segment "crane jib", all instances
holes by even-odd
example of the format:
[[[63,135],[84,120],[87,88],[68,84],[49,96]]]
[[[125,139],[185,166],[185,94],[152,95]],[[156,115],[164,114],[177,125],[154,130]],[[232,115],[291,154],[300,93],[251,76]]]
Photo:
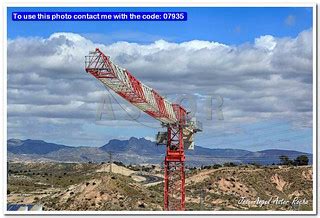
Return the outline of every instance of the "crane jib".
[[[165,124],[171,124],[178,123],[183,124],[186,120],[186,110],[181,106],[177,104],[173,104],[159,94],[153,89],[144,84],[134,77],[130,72],[125,69],[120,67],[112,62],[108,56],[107,56],[97,48],[95,51],[86,56],[86,71],[102,82],[105,86],[109,88],[138,108],[151,116]]]

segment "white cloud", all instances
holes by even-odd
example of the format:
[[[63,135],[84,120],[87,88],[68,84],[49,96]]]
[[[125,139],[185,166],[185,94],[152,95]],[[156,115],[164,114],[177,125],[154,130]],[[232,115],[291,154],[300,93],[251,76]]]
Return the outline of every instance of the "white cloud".
[[[147,136],[143,138],[147,139],[145,140],[155,141],[155,136]]]
[[[263,49],[267,49],[267,50],[271,51],[275,48],[277,43],[276,42],[275,38],[273,36],[269,35],[265,35],[255,39],[255,47]]]
[[[247,44],[236,46],[227,45],[215,42],[196,40],[179,43],[168,42],[164,40],[159,40],[149,44],[118,42],[110,44],[97,44],[82,36],[71,33],[55,33],[47,38],[16,38],[8,41],[8,118],[9,136],[18,132],[26,132],[21,130],[28,125],[34,127],[39,125],[43,126],[46,119],[49,125],[62,127],[61,134],[68,128],[75,130],[88,122],[93,123],[101,97],[106,91],[100,83],[84,71],[84,57],[89,51],[98,47],[112,58],[114,62],[126,68],[141,81],[163,93],[191,95],[197,93],[200,100],[198,104],[198,116],[204,120],[205,114],[202,110],[206,100],[199,97],[214,94],[222,95],[224,101],[223,108],[225,123],[230,126],[267,119],[285,119],[299,124],[312,123],[312,29],[301,32],[296,38],[278,38],[268,35],[256,38],[254,44]],[[126,113],[114,102],[114,109],[124,117]],[[18,120],[25,120],[32,117],[33,122],[24,123]],[[76,122],[75,126],[63,125],[68,122]],[[142,120],[153,121],[145,117]],[[216,125],[209,128],[220,128]]]

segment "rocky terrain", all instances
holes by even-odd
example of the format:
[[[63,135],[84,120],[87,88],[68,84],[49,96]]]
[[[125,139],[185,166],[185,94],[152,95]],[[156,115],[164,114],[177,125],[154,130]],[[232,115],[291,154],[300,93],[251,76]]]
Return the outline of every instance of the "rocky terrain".
[[[163,171],[159,165],[134,165],[112,164],[111,171],[109,163],[66,163],[30,162],[26,163],[16,162],[10,162],[8,178],[8,203],[33,204],[42,204],[45,210],[96,210],[100,211],[121,210],[131,211],[136,210],[162,210],[163,204]],[[207,169],[191,168],[186,170],[186,210],[312,210],[312,168],[308,166],[301,166],[297,167],[240,165],[240,166],[227,167],[221,166]]]
[[[187,195],[190,201],[196,202],[198,199],[198,204],[188,204],[190,208],[206,210],[296,210],[312,210],[312,168],[307,166],[299,167],[285,167],[279,166],[271,167],[239,166],[232,168],[224,168],[194,172],[187,180]],[[202,200],[201,204],[199,200],[199,195]],[[298,203],[298,201],[304,201],[304,203]]]

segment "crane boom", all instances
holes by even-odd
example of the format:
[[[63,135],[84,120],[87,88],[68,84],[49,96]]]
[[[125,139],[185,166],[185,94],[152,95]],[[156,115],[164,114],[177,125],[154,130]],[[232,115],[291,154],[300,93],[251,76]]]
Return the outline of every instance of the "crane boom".
[[[181,105],[173,104],[160,95],[153,89],[142,83],[138,80],[127,70],[113,63],[108,56],[107,56],[97,48],[94,52],[90,52],[89,56],[86,56],[86,71],[91,74],[103,83],[107,87],[111,89],[119,95],[149,115],[165,124],[173,124],[178,122],[182,122],[186,115],[185,110]]]
[[[193,136],[197,131],[201,131],[201,126],[193,119],[188,118],[186,109],[178,104],[173,104],[160,95],[153,89],[142,83],[137,79],[127,70],[113,63],[103,52],[96,48],[95,51],[89,53],[85,61],[85,70],[103,83],[106,88],[109,88],[138,108],[161,122],[167,128],[167,132],[159,132],[157,136],[157,143],[162,144],[166,144],[166,156],[164,162],[164,210],[185,210],[185,181],[184,166],[185,156],[184,151],[185,147],[189,149],[194,147]]]

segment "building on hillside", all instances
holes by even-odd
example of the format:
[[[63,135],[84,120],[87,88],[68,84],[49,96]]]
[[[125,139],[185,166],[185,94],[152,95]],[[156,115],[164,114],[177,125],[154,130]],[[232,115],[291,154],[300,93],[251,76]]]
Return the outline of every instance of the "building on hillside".
[[[7,211],[42,211],[43,209],[43,205],[39,204],[7,204]]]

